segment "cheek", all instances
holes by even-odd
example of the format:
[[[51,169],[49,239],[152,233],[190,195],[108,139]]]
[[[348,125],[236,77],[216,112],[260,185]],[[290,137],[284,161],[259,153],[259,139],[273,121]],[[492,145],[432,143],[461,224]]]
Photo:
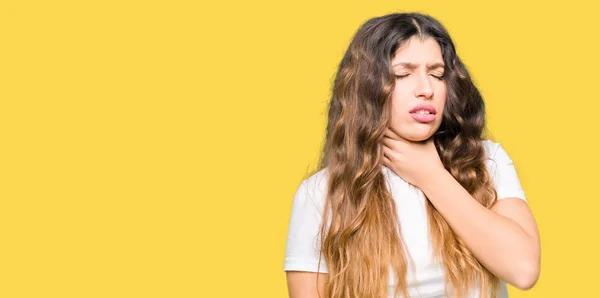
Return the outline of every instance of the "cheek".
[[[403,115],[407,113],[409,109],[406,98],[399,94],[394,94],[391,99],[392,100],[391,107],[391,119],[392,123],[396,123],[404,121],[403,119]]]
[[[447,99],[447,90],[445,86],[442,89],[441,87],[437,94],[439,96],[438,100],[439,104],[439,106],[441,109],[442,112],[445,107]]]

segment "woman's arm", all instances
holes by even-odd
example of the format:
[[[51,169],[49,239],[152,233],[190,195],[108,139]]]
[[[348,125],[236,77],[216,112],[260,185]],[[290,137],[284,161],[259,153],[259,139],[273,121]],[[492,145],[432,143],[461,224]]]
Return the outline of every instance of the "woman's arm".
[[[419,186],[430,201],[446,220],[455,233],[462,239],[478,260],[496,276],[519,289],[525,290],[534,286],[540,274],[540,242],[538,230],[533,216],[526,202],[518,198],[505,198],[498,200],[491,210],[486,208],[476,201],[449,172],[441,168],[438,172],[429,174],[429,179]]]
[[[328,278],[328,274],[312,272],[296,271],[287,271],[286,274],[287,279],[288,293],[290,298],[315,298],[324,297],[325,284]],[[317,274],[319,274],[318,279],[318,285],[317,282]]]

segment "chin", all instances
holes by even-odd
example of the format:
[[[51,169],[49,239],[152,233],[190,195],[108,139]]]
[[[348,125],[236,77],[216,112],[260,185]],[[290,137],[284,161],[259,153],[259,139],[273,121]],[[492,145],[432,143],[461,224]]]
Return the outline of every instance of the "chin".
[[[396,130],[401,137],[407,140],[415,142],[419,142],[427,140],[431,138],[436,132],[440,125],[436,123],[432,126],[426,125],[421,125],[423,124],[413,126],[409,125],[403,126],[404,129],[400,129]]]
[[[406,139],[415,142],[419,142],[424,141],[430,138],[432,136],[430,135],[428,136],[412,136],[406,137]]]
[[[404,131],[400,131],[399,134],[401,137],[410,141],[417,142],[424,141],[428,139],[433,136],[434,132],[428,130],[426,131],[422,131],[415,130],[408,132]]]

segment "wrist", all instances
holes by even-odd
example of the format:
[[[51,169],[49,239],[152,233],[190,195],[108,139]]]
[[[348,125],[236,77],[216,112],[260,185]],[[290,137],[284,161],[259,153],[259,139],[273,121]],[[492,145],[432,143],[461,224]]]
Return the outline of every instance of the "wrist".
[[[443,167],[437,167],[427,172],[425,176],[420,180],[417,186],[424,192],[428,192],[431,188],[439,185],[440,179],[444,179],[448,176],[452,177],[450,173]]]

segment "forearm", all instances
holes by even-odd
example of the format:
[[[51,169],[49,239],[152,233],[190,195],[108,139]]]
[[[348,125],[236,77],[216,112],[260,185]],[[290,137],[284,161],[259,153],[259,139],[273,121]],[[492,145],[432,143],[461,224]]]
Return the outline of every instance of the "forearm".
[[[472,197],[454,178],[447,170],[441,169],[438,173],[429,176],[429,180],[420,187],[430,201],[446,220],[457,236],[461,238],[479,261],[489,270],[501,279],[513,285],[520,287],[527,287],[522,285],[528,283],[522,280],[527,280],[535,266],[535,239],[530,235],[516,222],[493,211],[483,206]]]

